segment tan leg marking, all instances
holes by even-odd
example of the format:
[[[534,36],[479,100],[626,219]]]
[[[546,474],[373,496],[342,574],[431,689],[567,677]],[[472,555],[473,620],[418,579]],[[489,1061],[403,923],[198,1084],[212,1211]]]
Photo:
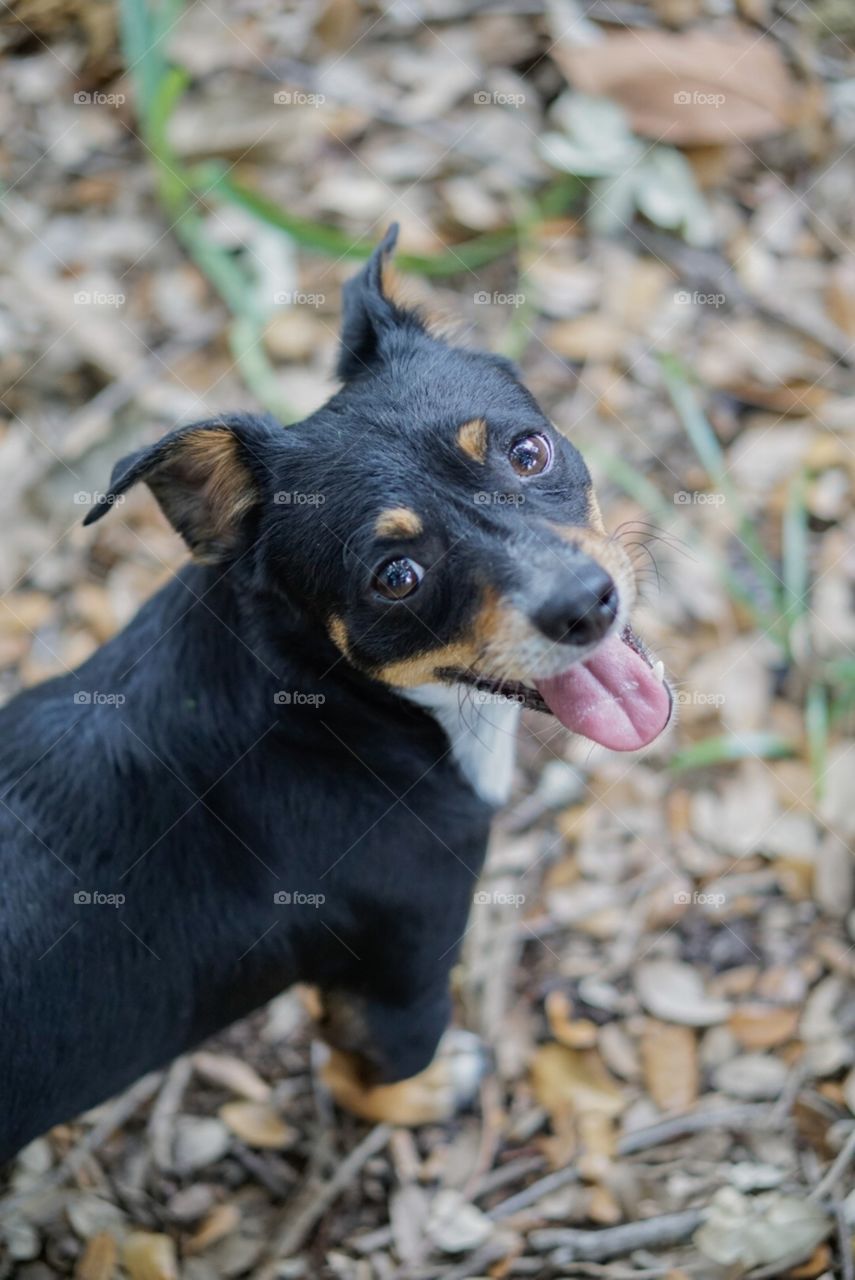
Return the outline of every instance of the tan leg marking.
[[[424,1071],[408,1079],[391,1084],[371,1085],[363,1081],[359,1056],[332,1049],[329,1060],[321,1072],[322,1079],[340,1107],[368,1121],[411,1127],[448,1120],[474,1097],[485,1068],[485,1056],[476,1037],[467,1032],[453,1029],[446,1034],[434,1059]]]

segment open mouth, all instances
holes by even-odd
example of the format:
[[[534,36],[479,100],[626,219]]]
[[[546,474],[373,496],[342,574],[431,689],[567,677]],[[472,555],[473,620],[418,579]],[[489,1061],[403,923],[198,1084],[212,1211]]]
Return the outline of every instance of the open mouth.
[[[648,745],[658,737],[670,721],[672,702],[661,661],[653,664],[643,644],[628,625],[621,633],[609,636],[586,658],[559,675],[536,680],[533,687],[517,682],[492,680],[472,672],[445,669],[436,673],[440,678],[460,681],[483,691],[507,697],[533,709],[553,714],[568,729],[612,750],[631,751]]]

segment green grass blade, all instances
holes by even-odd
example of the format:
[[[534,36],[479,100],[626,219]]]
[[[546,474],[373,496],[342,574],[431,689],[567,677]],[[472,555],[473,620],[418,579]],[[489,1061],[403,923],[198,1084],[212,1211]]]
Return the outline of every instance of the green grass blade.
[[[679,773],[694,769],[729,764],[751,758],[768,759],[789,758],[798,754],[798,748],[796,744],[776,734],[769,732],[757,732],[740,735],[726,734],[704,739],[691,745],[676,753],[669,762],[668,767],[672,772]]]
[[[830,722],[830,713],[828,693],[824,685],[815,681],[810,686],[807,693],[805,707],[805,725],[808,755],[813,783],[815,800],[822,799],[824,778],[827,769]]]

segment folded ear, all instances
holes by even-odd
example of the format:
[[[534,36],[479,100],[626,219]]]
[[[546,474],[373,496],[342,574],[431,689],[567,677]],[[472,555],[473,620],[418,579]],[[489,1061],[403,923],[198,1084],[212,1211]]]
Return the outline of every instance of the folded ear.
[[[399,226],[394,223],[358,274],[346,283],[343,290],[343,309],[339,357],[337,369],[338,376],[345,381],[370,369],[382,355],[383,343],[397,330],[409,328],[423,330],[425,325],[417,312],[402,305],[393,298],[392,282],[389,269],[391,257],[397,241]]]
[[[88,525],[102,518],[119,497],[140,480],[147,483],[167,518],[187,543],[195,558],[210,563],[225,558],[236,546],[244,517],[261,499],[265,466],[264,453],[281,427],[270,420],[244,415],[235,415],[176,429],[154,444],[120,460],[113,470],[109,489],[99,504],[88,513],[83,523]]]

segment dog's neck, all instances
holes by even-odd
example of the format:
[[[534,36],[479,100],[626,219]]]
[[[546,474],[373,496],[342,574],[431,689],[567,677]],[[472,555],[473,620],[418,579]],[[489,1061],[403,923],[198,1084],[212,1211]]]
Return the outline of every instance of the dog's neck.
[[[500,806],[508,800],[513,778],[516,738],[520,715],[520,704],[506,699],[488,697],[464,687],[431,683],[401,692],[412,701],[430,711],[441,725],[449,740],[453,756],[462,773],[478,795],[490,805]]]
[[[112,688],[112,668],[117,674],[128,668],[149,680],[152,669],[162,672],[167,683],[183,695],[162,700],[163,718],[149,729],[175,747],[176,735],[169,712],[173,705],[180,711],[184,697],[211,702],[239,696],[239,704],[225,717],[234,739],[220,742],[225,763],[256,740],[287,709],[276,703],[277,691],[324,694],[317,718],[335,724],[339,707],[349,720],[367,705],[388,724],[395,722],[395,693],[430,714],[445,736],[460,772],[479,798],[494,807],[506,802],[512,781],[520,706],[510,701],[489,697],[465,687],[430,683],[411,689],[389,690],[362,680],[312,624],[280,602],[263,598],[242,606],[227,577],[214,568],[187,565],[162,594],[163,604],[146,607],[132,625],[133,641],[124,640],[113,662],[111,644],[96,656],[99,687]],[[226,664],[231,674],[229,681],[211,683],[214,671]],[[410,739],[416,725],[404,727]]]

